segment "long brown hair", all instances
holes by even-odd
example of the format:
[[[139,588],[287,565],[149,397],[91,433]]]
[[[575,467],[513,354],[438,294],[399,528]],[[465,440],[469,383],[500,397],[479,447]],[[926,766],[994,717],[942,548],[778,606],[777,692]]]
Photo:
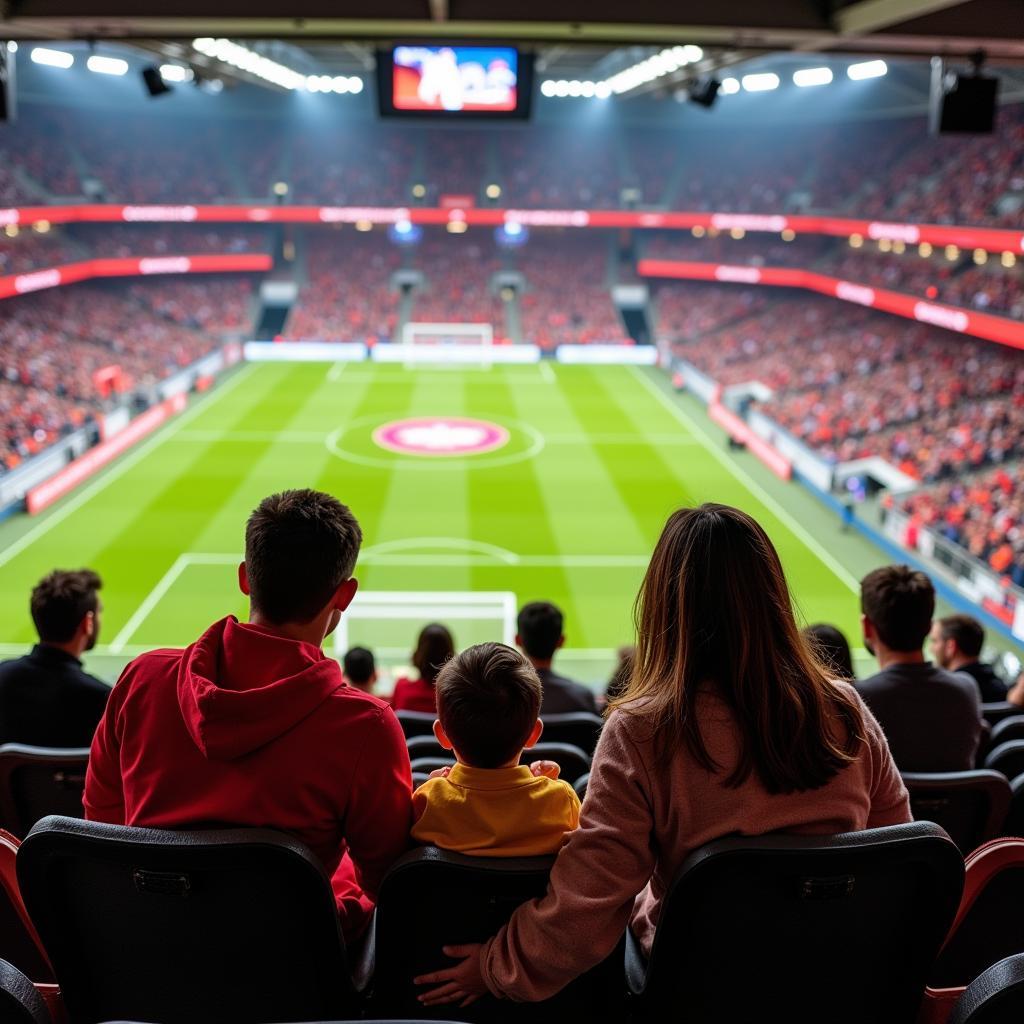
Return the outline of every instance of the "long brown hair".
[[[725,785],[738,788],[755,771],[770,794],[818,789],[856,758],[864,725],[855,697],[834,685],[797,628],[788,587],[778,554],[764,530],[746,513],[725,505],[707,504],[695,509],[680,509],[669,518],[655,549],[634,608],[638,645],[628,688],[610,706],[651,718],[659,748],[667,760],[683,745],[708,772],[720,772],[704,741],[696,708],[700,688],[710,688],[730,707],[741,735],[739,759]]]

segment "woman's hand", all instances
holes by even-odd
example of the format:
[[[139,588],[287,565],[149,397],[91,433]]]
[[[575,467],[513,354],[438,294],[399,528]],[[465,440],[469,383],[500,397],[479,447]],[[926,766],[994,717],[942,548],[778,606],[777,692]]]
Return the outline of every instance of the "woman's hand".
[[[488,989],[482,978],[480,963],[481,944],[468,944],[442,947],[444,954],[454,959],[462,959],[461,963],[443,970],[416,977],[413,982],[417,985],[434,985],[439,986],[421,994],[418,998],[423,1005],[430,1006],[458,1003],[460,1008],[468,1006],[487,993]]]

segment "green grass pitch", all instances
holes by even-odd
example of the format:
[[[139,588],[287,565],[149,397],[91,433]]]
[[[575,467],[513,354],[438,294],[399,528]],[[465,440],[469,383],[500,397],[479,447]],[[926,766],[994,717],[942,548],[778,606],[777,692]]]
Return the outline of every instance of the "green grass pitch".
[[[228,612],[245,613],[235,579],[246,517],[262,497],[277,490],[307,485],[328,491],[353,507],[366,535],[357,574],[363,591],[404,593],[350,621],[349,639],[374,644],[390,661],[402,660],[434,602],[439,618],[450,620],[460,645],[503,633],[509,600],[552,599],[566,612],[567,649],[559,662],[563,669],[595,682],[606,677],[616,646],[632,639],[631,608],[648,557],[666,516],[677,506],[713,499],[742,507],[763,523],[779,549],[799,606],[858,637],[857,608],[850,575],[812,534],[725,451],[721,437],[685,412],[655,370],[620,367],[522,366],[483,369],[413,368],[368,364],[248,364],[113,467],[34,521],[21,517],[0,526],[0,651],[5,657],[24,650],[34,636],[27,608],[28,590],[50,568],[92,566],[105,578],[102,637],[89,662],[108,679],[130,656],[152,646],[188,644],[212,621]],[[371,436],[376,426],[405,416],[477,416],[508,428],[510,442],[494,453],[461,457],[414,458],[378,448]]]

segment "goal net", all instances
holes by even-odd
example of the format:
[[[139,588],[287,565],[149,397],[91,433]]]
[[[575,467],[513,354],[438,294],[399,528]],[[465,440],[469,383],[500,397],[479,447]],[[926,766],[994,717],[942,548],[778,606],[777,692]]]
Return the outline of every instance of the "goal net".
[[[404,325],[402,334],[403,357],[406,364],[454,364],[489,365],[493,339],[493,329],[490,323],[443,323],[409,322]]]
[[[517,598],[513,592],[399,591],[360,591],[342,617],[334,635],[335,652],[339,659],[353,645],[369,647],[381,662],[407,664],[419,630],[429,622],[441,622],[451,630],[458,650],[485,641],[499,641],[513,645],[516,633]]]

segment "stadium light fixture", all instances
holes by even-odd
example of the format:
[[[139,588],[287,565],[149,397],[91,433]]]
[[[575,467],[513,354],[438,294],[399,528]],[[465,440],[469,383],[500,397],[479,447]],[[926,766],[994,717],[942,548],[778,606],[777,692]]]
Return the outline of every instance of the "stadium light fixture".
[[[793,75],[793,81],[796,86],[801,87],[811,87],[829,84],[833,81],[833,73],[831,69],[827,67],[818,67],[797,70]]]
[[[1001,263],[1004,268],[1012,268],[1016,263],[1016,254],[1011,251],[1004,251],[1001,256]]]
[[[7,236],[11,238],[17,237],[20,231],[19,225],[13,224],[7,224],[4,230]]]
[[[733,77],[727,77],[721,81],[720,93],[724,95],[733,95],[740,92],[741,88],[739,80]]]
[[[373,221],[365,219],[356,220],[355,227],[358,232],[368,232],[373,230]]]
[[[13,54],[18,52],[18,43],[13,40],[7,42],[7,51]]]
[[[555,96],[555,80],[547,79],[541,83],[540,90],[543,96],[551,98]]]
[[[887,74],[888,68],[886,62],[882,60],[873,60],[849,65],[847,69],[847,74],[850,79],[857,81],[881,77]]]
[[[959,258],[960,252],[958,246],[951,244],[945,247],[944,254],[947,261],[953,262]]]
[[[176,83],[186,82],[193,79],[194,73],[191,68],[183,67],[179,65],[165,64],[159,67],[160,76],[167,82]]]
[[[129,67],[128,62],[120,58],[97,55],[92,55],[87,58],[86,66],[88,70],[95,73],[116,76],[124,76],[127,72]]]
[[[605,81],[611,92],[617,95],[625,93],[647,83],[673,73],[683,67],[700,61],[705,56],[700,46],[686,45],[667,48],[609,77]]]
[[[762,92],[775,90],[779,87],[780,81],[779,76],[772,72],[745,74],[740,81],[743,89],[748,92]]]
[[[282,197],[286,196],[289,191],[289,186],[287,182],[283,181],[276,181],[273,186],[273,192],[275,196]]]
[[[293,91],[305,88],[309,89],[309,78],[295,70],[270,59],[247,47],[224,38],[199,37],[193,40],[192,46],[198,52],[244,71],[256,77],[287,90]]]
[[[49,221],[45,220],[34,221],[32,225],[34,231],[40,234],[47,234],[51,229],[51,225]]]
[[[791,242],[795,240],[796,236],[796,232],[792,229],[786,228],[781,233],[782,240],[786,242]]]
[[[933,247],[931,243],[923,242],[918,247],[918,252],[921,257],[928,258],[933,254]]]
[[[706,229],[701,225],[695,225],[691,230],[692,236],[696,238],[703,238],[706,233]]]
[[[983,265],[987,263],[989,255],[986,249],[976,248],[973,254],[973,260],[976,265]]]
[[[34,47],[30,53],[31,62],[45,66],[67,69],[74,65],[74,55],[69,52],[42,47]]]
[[[849,236],[849,244],[851,248],[861,248],[864,243],[864,239],[862,235],[856,233]]]
[[[500,197],[502,191],[500,186],[496,183],[492,183],[486,186],[485,192],[486,196],[491,199],[496,199]]]
[[[420,183],[417,183],[412,186],[412,193],[415,198],[421,198],[425,197],[427,191],[426,186]]]

